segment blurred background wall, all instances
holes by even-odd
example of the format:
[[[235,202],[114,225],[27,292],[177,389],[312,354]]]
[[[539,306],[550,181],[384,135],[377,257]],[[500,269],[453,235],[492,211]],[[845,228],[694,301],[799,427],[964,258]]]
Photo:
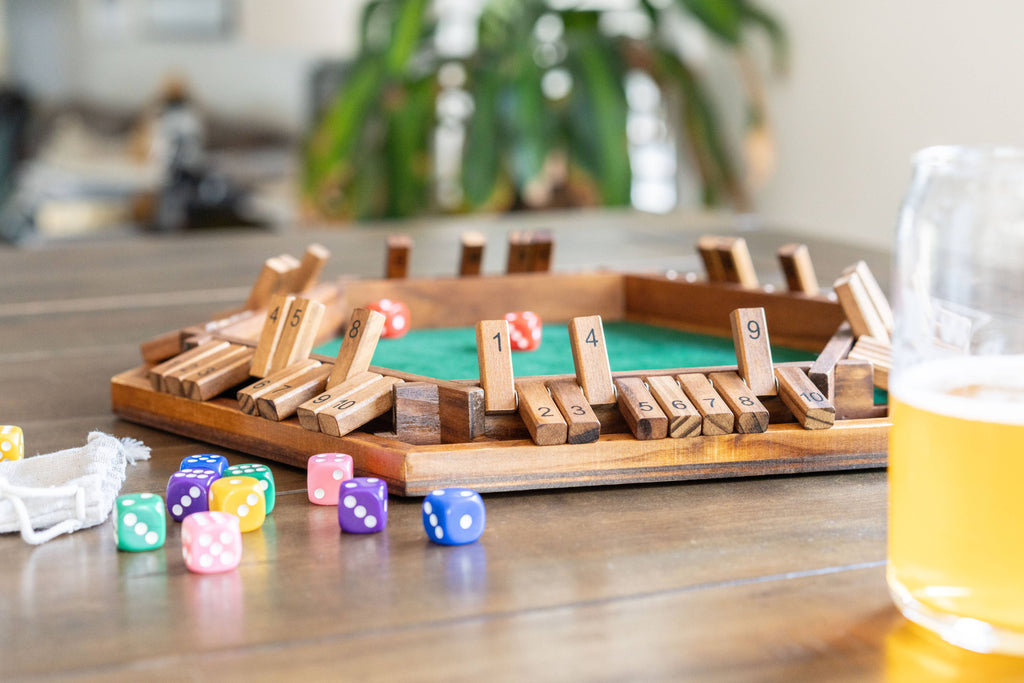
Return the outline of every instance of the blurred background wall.
[[[819,0],[761,0],[782,22],[788,32],[792,51],[788,75],[766,78],[770,113],[777,140],[777,172],[755,193],[756,209],[771,223],[803,233],[826,234],[847,242],[889,246],[899,202],[908,181],[912,151],[927,145],[947,143],[1024,143],[1024,88],[1018,75],[1024,57],[1024,4],[1018,0],[974,0],[970,3],[929,0],[826,2]],[[299,137],[310,120],[310,72],[319,61],[349,59],[355,52],[356,26],[363,0],[292,0],[288,2],[185,0],[1,0],[0,17],[6,26],[0,68],[8,81],[22,84],[44,102],[70,98],[127,110],[140,109],[155,96],[162,75],[172,70],[185,75],[201,106],[212,113],[246,120]],[[189,6],[191,26],[176,26],[176,7]]]

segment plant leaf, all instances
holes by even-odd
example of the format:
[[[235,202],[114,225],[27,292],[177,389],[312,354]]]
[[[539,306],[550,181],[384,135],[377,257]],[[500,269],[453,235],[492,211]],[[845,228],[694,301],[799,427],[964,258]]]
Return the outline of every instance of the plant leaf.
[[[741,4],[741,11],[743,21],[757,26],[763,30],[768,37],[772,46],[772,61],[774,69],[781,74],[789,70],[789,44],[787,35],[781,24],[772,16],[764,10],[747,0],[743,0]]]
[[[424,31],[424,20],[429,0],[406,0],[401,3],[400,11],[395,20],[389,45],[386,55],[387,71],[392,74],[397,74],[404,71],[411,57],[419,46],[420,38]]]
[[[734,45],[739,42],[741,13],[739,0],[679,0],[677,1],[713,33],[728,43]]]
[[[500,88],[500,79],[493,69],[482,68],[475,71],[470,81],[474,100],[474,110],[469,122],[463,149],[461,176],[465,199],[471,207],[478,208],[490,203],[497,193],[500,179],[500,146],[496,138],[498,131],[498,99]]]

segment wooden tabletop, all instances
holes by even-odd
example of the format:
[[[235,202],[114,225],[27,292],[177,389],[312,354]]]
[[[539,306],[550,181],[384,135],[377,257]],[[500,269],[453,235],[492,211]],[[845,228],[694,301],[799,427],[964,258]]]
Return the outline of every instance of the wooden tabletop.
[[[985,670],[989,681],[1023,675],[1016,660],[981,657],[949,647],[907,625],[890,604],[885,584],[886,475],[876,471],[485,495],[488,523],[480,542],[448,548],[428,543],[422,528],[419,500],[392,498],[387,531],[363,537],[339,533],[335,509],[308,504],[303,471],[271,463],[279,490],[276,509],[260,530],[244,536],[244,558],[238,570],[218,575],[191,574],[180,556],[180,525],[170,522],[165,549],[142,553],[117,552],[110,522],[32,547],[15,534],[0,536],[0,679],[168,680],[634,680],[743,681],[772,680],[972,680],[948,676]],[[485,272],[501,272],[507,231],[532,227],[553,229],[557,271],[604,265],[625,270],[698,270],[694,243],[703,232],[730,233],[744,225],[716,216],[640,216],[626,211],[503,218],[467,218],[357,229],[226,232],[67,243],[27,249],[0,248],[0,423],[22,425],[30,455],[81,445],[90,429],[139,438],[152,448],[152,459],[130,468],[122,492],[161,492],[183,456],[213,450],[207,445],[119,420],[110,413],[109,378],[140,363],[138,344],[158,334],[201,321],[244,300],[264,258],[284,252],[300,254],[308,242],[320,241],[334,252],[324,276],[383,274],[385,236],[399,229],[414,238],[411,269],[415,277],[455,273],[460,232],[477,228],[489,235]],[[885,256],[817,240],[808,242],[822,282],[829,283],[843,266],[863,257],[884,277]],[[793,237],[772,229],[744,232],[763,280],[781,283],[773,251]],[[233,464],[254,460],[242,453],[224,452]]]

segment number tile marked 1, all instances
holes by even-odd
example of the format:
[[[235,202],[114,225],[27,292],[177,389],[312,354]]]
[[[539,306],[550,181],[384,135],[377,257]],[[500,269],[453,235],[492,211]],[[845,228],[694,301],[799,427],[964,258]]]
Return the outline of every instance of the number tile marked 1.
[[[514,383],[508,320],[482,320],[476,324],[476,343],[481,386],[484,390],[485,411],[489,413],[512,413],[516,411],[516,397]]]

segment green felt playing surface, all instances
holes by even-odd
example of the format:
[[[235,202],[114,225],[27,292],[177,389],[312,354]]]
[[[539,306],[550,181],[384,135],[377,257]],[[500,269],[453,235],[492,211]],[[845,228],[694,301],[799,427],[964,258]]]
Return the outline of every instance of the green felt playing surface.
[[[630,322],[605,322],[604,329],[610,364],[613,371],[642,370],[728,365],[736,365],[736,359],[732,339],[694,333]],[[475,331],[473,327],[412,330],[401,339],[380,339],[372,361],[373,365],[440,379],[473,379],[479,376]],[[512,353],[513,369],[517,377],[574,373],[574,368],[567,324],[544,325],[541,345],[536,351]],[[772,352],[774,362],[812,360],[817,354],[773,345]],[[341,342],[340,338],[317,347],[315,352],[332,357],[337,355]]]

